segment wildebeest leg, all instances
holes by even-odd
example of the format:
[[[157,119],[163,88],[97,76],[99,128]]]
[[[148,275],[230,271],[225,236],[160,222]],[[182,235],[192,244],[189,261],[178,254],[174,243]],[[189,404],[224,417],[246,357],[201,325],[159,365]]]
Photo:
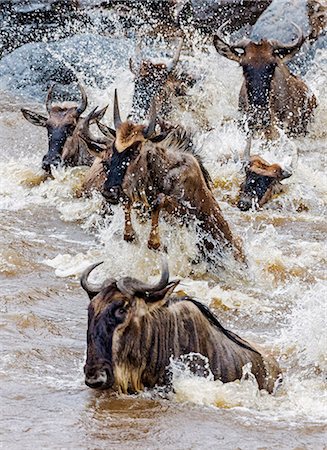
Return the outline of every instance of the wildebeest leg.
[[[166,198],[164,194],[159,194],[158,198],[157,199],[154,203],[151,212],[151,229],[149,238],[148,243],[148,248],[151,249],[156,250],[160,248],[159,223],[158,225],[160,211],[164,206],[166,202]]]
[[[132,203],[130,202],[126,202],[123,207],[125,215],[124,239],[124,240],[130,242],[131,242],[136,238],[136,234],[133,228],[131,220],[131,213]]]

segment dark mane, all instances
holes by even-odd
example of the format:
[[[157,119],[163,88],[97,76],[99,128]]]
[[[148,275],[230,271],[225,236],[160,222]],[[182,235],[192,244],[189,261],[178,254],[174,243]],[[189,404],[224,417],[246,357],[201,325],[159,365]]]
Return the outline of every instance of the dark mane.
[[[208,171],[205,167],[203,163],[202,156],[199,151],[195,146],[193,142],[194,135],[181,126],[176,126],[170,131],[162,142],[166,145],[173,147],[178,151],[182,152],[186,152],[190,154],[195,157],[199,165],[205,181],[208,188],[211,190],[212,180],[210,175]]]

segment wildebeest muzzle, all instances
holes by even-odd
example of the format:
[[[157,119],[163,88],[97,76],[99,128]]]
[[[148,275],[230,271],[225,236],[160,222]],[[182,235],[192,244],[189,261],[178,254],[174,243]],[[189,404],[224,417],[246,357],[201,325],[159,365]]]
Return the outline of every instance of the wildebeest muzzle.
[[[105,185],[102,191],[102,194],[107,201],[111,204],[115,205],[119,203],[123,196],[122,190],[121,186],[116,186],[108,187],[108,189]]]
[[[114,383],[114,379],[112,369],[108,364],[104,363],[100,363],[98,364],[85,364],[84,368],[85,378],[85,384],[89,387],[95,389],[109,389]]]

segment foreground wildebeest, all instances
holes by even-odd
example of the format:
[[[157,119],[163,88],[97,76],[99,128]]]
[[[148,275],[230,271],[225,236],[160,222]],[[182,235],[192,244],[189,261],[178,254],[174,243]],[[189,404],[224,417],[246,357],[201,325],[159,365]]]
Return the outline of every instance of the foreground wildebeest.
[[[187,74],[181,70],[176,70],[183,44],[183,39],[180,39],[176,52],[172,60],[167,64],[162,62],[155,63],[148,59],[143,59],[137,62],[130,59],[130,70],[135,76],[135,84],[130,119],[136,121],[144,120],[148,117],[152,103],[155,102],[159,115],[166,116],[170,109],[170,105],[172,98],[186,94],[186,90],[194,85],[195,81],[191,75]],[[138,49],[137,54],[139,58],[140,51]]]
[[[151,229],[147,247],[158,250],[160,243],[159,228],[158,224],[160,211],[165,210],[170,217],[177,216],[183,223],[188,223],[193,219],[197,219],[197,228],[201,235],[201,248],[222,254],[227,250],[232,251],[236,259],[244,261],[244,257],[240,244],[233,236],[229,226],[224,218],[211,190],[210,183],[210,177],[197,154],[182,130],[178,139],[176,130],[170,133],[164,133],[157,136],[154,134],[156,115],[153,107],[148,126],[133,123],[129,121],[122,122],[119,111],[117,95],[115,90],[114,111],[114,118],[115,130],[107,129],[107,134],[115,137],[111,159],[107,167],[107,178],[103,188],[103,195],[110,203],[115,204],[122,202],[125,210],[125,221],[124,240],[131,241],[136,237],[131,221],[131,209],[134,203],[143,203],[151,212]]]
[[[266,356],[257,348],[222,326],[214,314],[203,304],[187,296],[181,298],[171,294],[179,281],[169,281],[168,263],[164,264],[160,281],[155,285],[149,285],[133,278],[127,277],[118,280],[108,279],[100,286],[91,286],[88,281],[89,274],[99,263],[88,268],[81,277],[81,285],[89,295],[87,343],[87,358],[84,368],[86,384],[91,388],[102,389],[112,388],[123,393],[139,392],[145,388],[169,383],[169,374],[167,370],[171,357],[176,358],[192,352],[200,354],[208,358],[210,369],[215,378],[225,383],[242,378],[242,367],[251,362],[253,373],[260,389],[266,389],[269,393],[273,392],[275,383],[281,372],[277,362],[271,357]]]
[[[246,211],[252,208],[257,208],[262,206],[270,200],[272,196],[280,192],[283,188],[283,185],[279,182],[290,177],[292,174],[292,168],[283,168],[278,164],[270,164],[258,155],[250,155],[251,140],[249,140],[244,154],[243,161],[245,173],[245,181],[242,183],[239,196],[239,200],[237,205],[242,211]]]
[[[48,91],[46,102],[46,108],[48,113],[48,117],[38,113],[22,108],[21,110],[25,118],[34,125],[46,127],[48,134],[48,152],[43,158],[42,163],[42,167],[48,174],[51,170],[51,166],[56,166],[63,165],[68,166],[89,165],[93,162],[93,158],[87,150],[87,146],[84,140],[80,139],[79,132],[82,126],[84,119],[80,116],[85,110],[87,106],[87,97],[85,91],[81,85],[78,85],[81,93],[81,102],[77,105],[58,104],[52,105],[51,98],[54,85],[52,85]],[[92,118],[93,121],[102,119],[107,107],[95,112]]]
[[[308,88],[304,82],[290,72],[285,63],[291,59],[301,46],[304,40],[301,30],[296,26],[298,30],[298,37],[293,42],[286,44],[276,41],[263,39],[258,42],[254,42],[248,39],[244,39],[234,44],[226,44],[220,28],[214,38],[214,45],[220,54],[239,63],[242,67],[244,80],[241,89],[239,99],[239,109],[244,113],[251,131],[264,132],[267,138],[277,136],[276,126],[283,128],[288,135],[306,134],[308,124],[316,104],[316,97],[310,93]]]

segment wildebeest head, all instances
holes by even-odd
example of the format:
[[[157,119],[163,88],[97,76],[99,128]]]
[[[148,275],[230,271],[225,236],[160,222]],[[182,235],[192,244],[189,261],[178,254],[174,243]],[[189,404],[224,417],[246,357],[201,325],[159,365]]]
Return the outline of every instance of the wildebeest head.
[[[250,140],[244,154],[244,158],[245,180],[241,186],[238,204],[237,205],[242,211],[246,211],[252,208],[257,208],[263,205],[276,193],[280,190],[280,181],[290,177],[292,174],[292,168],[284,169],[278,164],[270,164],[258,155],[254,155],[250,156]]]
[[[137,322],[153,304],[161,301],[177,285],[178,281],[169,282],[168,264],[164,262],[161,278],[157,284],[149,285],[133,278],[127,277],[118,280],[108,279],[100,286],[93,286],[88,281],[89,273],[100,264],[98,263],[88,268],[81,277],[81,285],[88,294],[90,299],[88,310],[87,357],[84,368],[85,376],[85,382],[89,387],[99,389],[110,389],[115,383],[116,372],[117,350],[118,340],[126,333],[133,334],[133,328]],[[126,345],[134,345],[131,341]],[[134,338],[138,339],[137,334]]]
[[[131,161],[135,156],[139,145],[151,137],[154,133],[156,121],[156,112],[153,104],[148,125],[135,124],[129,120],[122,122],[120,115],[117,94],[115,89],[114,110],[114,119],[115,131],[98,122],[100,129],[105,135],[114,137],[112,156],[109,164],[105,164],[107,178],[102,193],[108,202],[115,204],[119,203],[122,196],[122,191],[121,187],[126,170]]]
[[[75,106],[57,105],[51,105],[51,99],[54,85],[48,91],[46,102],[46,108],[48,113],[48,117],[43,115],[26,109],[21,109],[25,118],[34,125],[46,127],[48,134],[48,152],[43,158],[42,167],[45,171],[50,172],[52,166],[57,166],[61,164],[74,165],[74,160],[78,155],[78,140],[76,135],[80,117],[87,107],[87,97],[85,91],[80,84],[81,100],[79,104]]]
[[[230,59],[238,62],[241,66],[243,70],[246,102],[245,108],[247,113],[247,121],[250,128],[254,130],[260,130],[269,126],[271,122],[270,100],[271,94],[271,83],[274,76],[276,67],[290,60],[299,49],[304,41],[304,37],[300,28],[294,24],[298,32],[297,38],[291,43],[285,44],[275,40],[268,40],[264,39],[259,42],[254,42],[249,39],[243,39],[234,44],[227,44],[220,30],[227,24],[223,24],[214,37],[214,44],[218,53]],[[281,85],[279,89],[284,89]]]
[[[161,63],[155,63],[147,59],[136,63],[130,58],[130,70],[135,76],[135,84],[132,105],[132,112],[130,116],[132,120],[144,120],[148,115],[153,102],[155,99],[157,105],[161,104],[163,101],[161,93],[169,80],[174,81],[172,75],[175,68],[178,62],[183,44],[183,40],[181,39],[175,55],[169,64]]]

